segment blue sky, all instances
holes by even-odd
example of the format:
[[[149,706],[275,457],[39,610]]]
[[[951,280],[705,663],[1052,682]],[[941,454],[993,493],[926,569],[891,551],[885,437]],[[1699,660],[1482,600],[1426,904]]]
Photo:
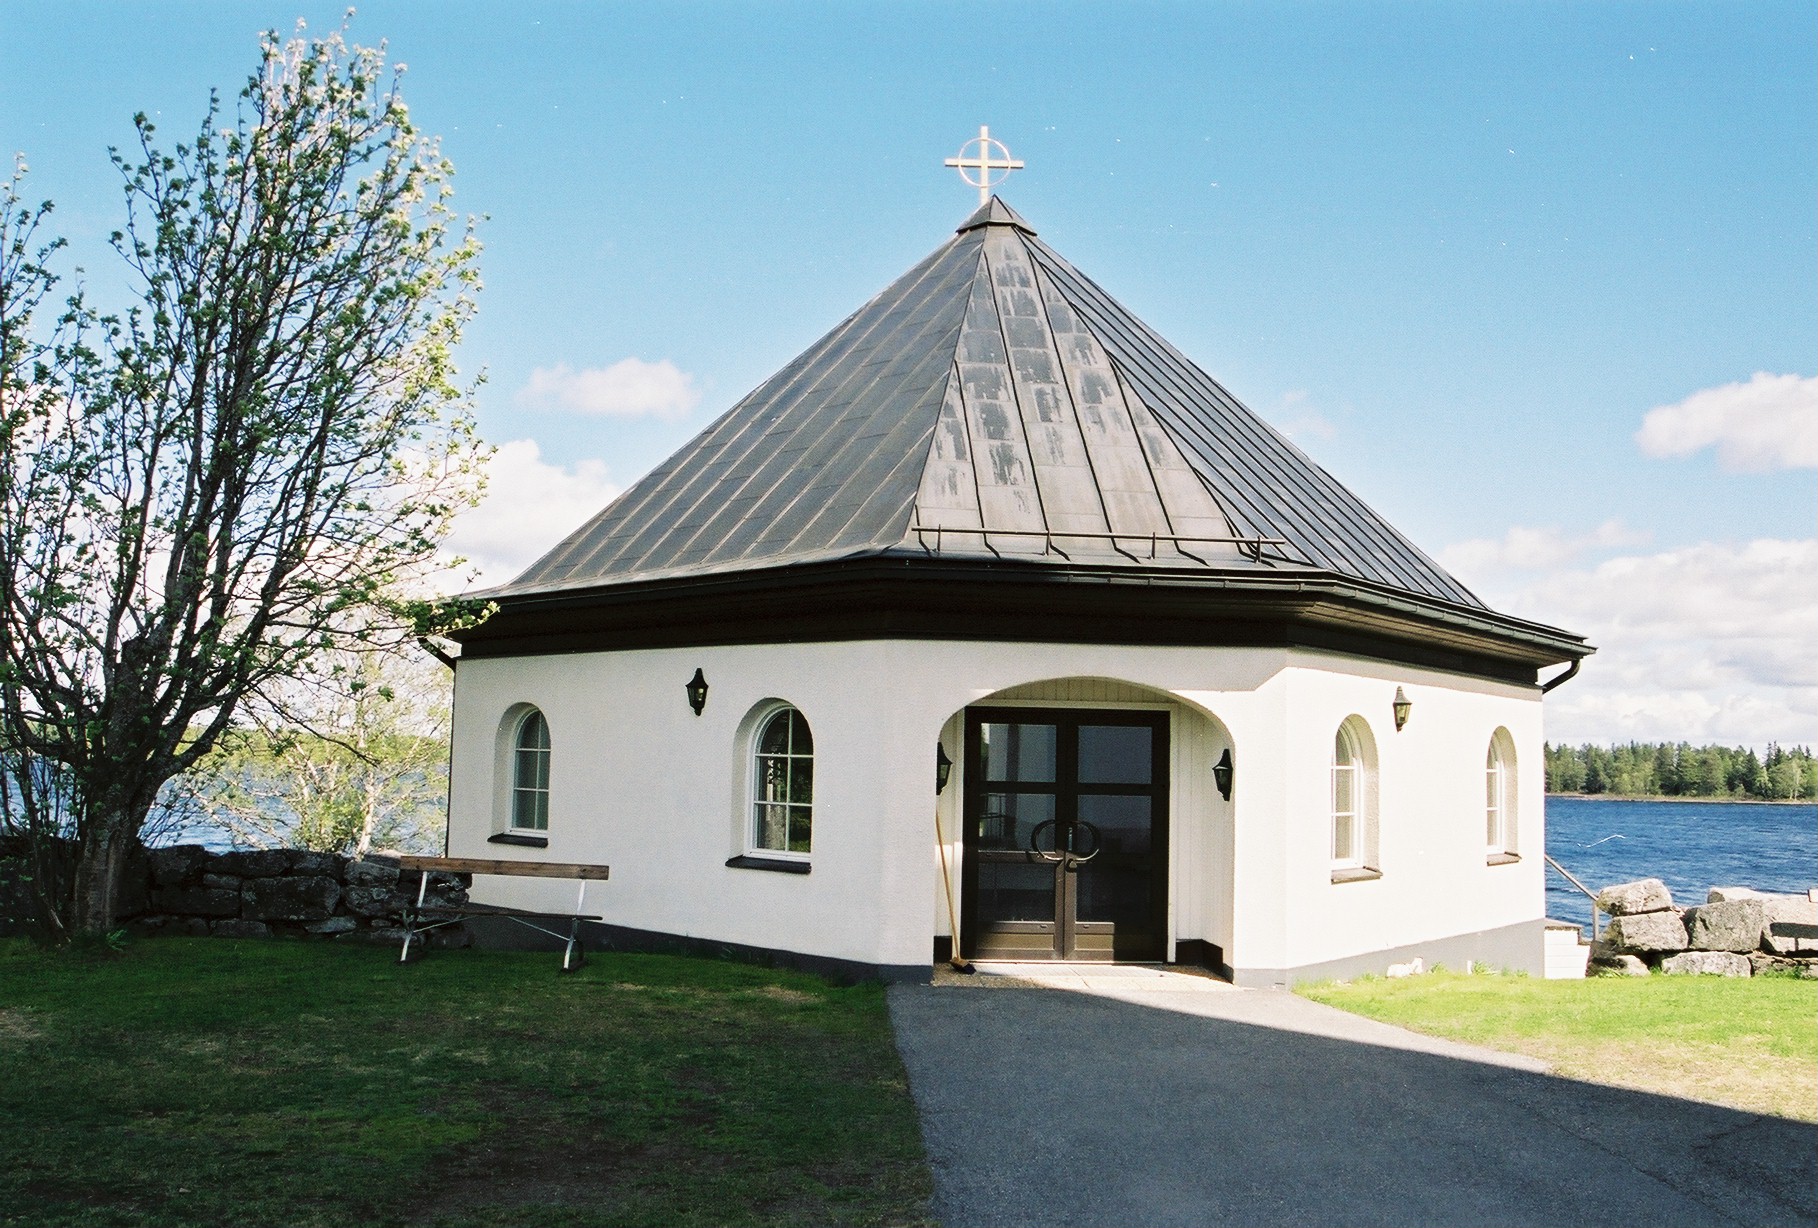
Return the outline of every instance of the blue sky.
[[[462,360],[489,375],[478,401],[483,434],[502,448],[494,498],[462,542],[494,575],[523,564],[945,238],[976,200],[942,162],[985,122],[1027,165],[1001,192],[1055,246],[1500,608],[1587,634],[1605,650],[1547,703],[1554,737],[1818,741],[1818,488],[1818,10],[1808,4],[713,4],[369,4],[352,21],[357,41],[389,40],[417,123],[444,138],[463,208],[483,215],[485,293]],[[0,0],[0,146],[24,152],[98,291],[113,275],[100,241],[118,222],[118,190],[104,148],[128,140],[134,110],[153,112],[172,139],[193,132],[212,84],[231,94],[254,63],[259,29],[338,25],[339,6],[306,4],[37,4]]]

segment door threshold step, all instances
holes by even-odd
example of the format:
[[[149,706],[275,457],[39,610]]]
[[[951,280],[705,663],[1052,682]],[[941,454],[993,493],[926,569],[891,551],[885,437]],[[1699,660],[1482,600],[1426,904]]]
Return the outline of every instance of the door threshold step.
[[[1082,989],[1173,990],[1198,991],[1231,988],[1229,983],[1200,968],[1157,964],[1120,964],[1047,961],[1031,962],[990,960],[972,962],[973,976],[968,977],[941,966],[936,969],[936,984],[990,981],[1034,987]]]

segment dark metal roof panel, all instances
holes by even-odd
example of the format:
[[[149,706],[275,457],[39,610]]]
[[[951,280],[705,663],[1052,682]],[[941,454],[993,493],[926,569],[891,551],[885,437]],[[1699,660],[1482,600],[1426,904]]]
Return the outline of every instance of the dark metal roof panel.
[[[821,339],[509,584],[491,591],[499,596],[643,579],[676,572],[784,565],[879,549],[900,541],[910,520],[920,475],[919,461],[939,411],[948,366],[978,260],[979,233],[956,236]]]
[[[1192,459],[1228,513],[1248,535],[1286,538],[1289,552],[1320,568],[1472,607],[1484,608],[1483,603],[1340,483],[1092,281],[1033,236],[1021,238],[1044,271],[1078,310],[1146,405]]]
[[[492,594],[507,596],[708,573],[779,567],[878,553],[1008,556],[1049,564],[1329,571],[1453,604],[1483,608],[1476,598],[1217,383],[1046,246],[1016,213],[994,197],[945,244],[800,355],[519,577]],[[1282,539],[1233,545],[1230,537]]]

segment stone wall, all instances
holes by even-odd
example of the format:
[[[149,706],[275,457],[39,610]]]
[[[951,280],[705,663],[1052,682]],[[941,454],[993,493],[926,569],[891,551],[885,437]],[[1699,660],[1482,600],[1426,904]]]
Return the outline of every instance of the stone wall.
[[[197,844],[150,850],[134,860],[124,894],[129,927],[136,933],[268,937],[280,934],[384,942],[400,942],[403,911],[416,900],[420,877],[381,853],[361,859],[302,850],[256,850],[215,853]],[[448,906],[465,904],[470,876],[432,873],[426,902]],[[439,945],[466,945],[466,932],[458,925],[434,932]]]
[[[1596,898],[1596,907],[1611,916],[1600,942],[1593,944],[1588,971],[1592,975],[1645,975],[1656,969],[1669,974],[1706,974],[1747,977],[1771,969],[1790,969],[1818,980],[1818,902],[1807,896],[1775,895],[1744,888],[1711,888],[1706,903],[1689,907],[1676,907],[1665,884],[1656,878],[1607,887]]]

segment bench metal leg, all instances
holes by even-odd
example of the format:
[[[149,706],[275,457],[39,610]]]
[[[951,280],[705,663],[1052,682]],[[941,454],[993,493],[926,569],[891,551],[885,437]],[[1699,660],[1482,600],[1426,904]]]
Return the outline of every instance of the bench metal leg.
[[[575,920],[571,926],[571,932],[564,950],[561,969],[564,972],[573,972],[584,966],[586,961],[584,948],[578,933],[579,920]]]
[[[580,915],[585,913],[585,899],[587,882],[584,878],[580,883],[575,910],[576,916],[571,919],[570,932],[564,952],[561,969],[564,972],[576,971],[585,964],[585,953],[579,935]]]
[[[427,930],[419,930],[419,924],[425,904],[428,881],[428,871],[419,871],[420,885],[416,903],[414,909],[408,910],[405,916],[405,934],[402,944],[399,963],[409,963],[413,940]],[[423,950],[427,949],[426,937],[421,945]]]

